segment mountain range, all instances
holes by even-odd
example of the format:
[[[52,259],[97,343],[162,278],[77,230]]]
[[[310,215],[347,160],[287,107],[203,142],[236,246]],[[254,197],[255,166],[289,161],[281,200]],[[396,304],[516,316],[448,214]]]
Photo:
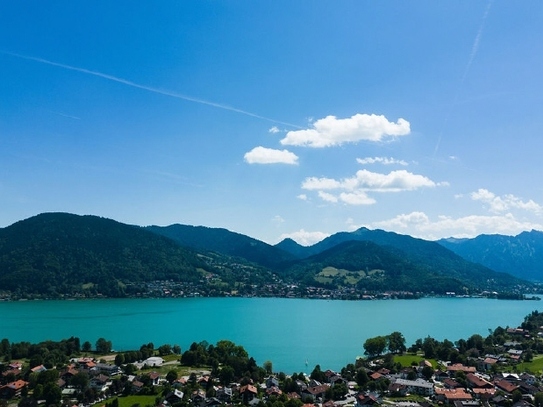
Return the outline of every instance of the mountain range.
[[[0,230],[0,291],[21,294],[32,294],[52,297],[82,295],[124,296],[137,295],[152,282],[161,281],[195,287],[206,295],[232,295],[243,293],[259,294],[272,285],[290,285],[362,292],[407,291],[441,294],[446,292],[475,293],[486,290],[508,292],[528,289],[533,286],[522,273],[513,274],[505,265],[508,258],[506,248],[520,246],[502,244],[501,268],[491,267],[479,259],[490,260],[497,244],[492,238],[476,246],[469,240],[447,240],[433,242],[391,232],[362,228],[355,231],[337,233],[312,246],[304,247],[289,238],[274,246],[250,237],[224,229],[182,225],[144,227],[124,224],[113,220],[89,215],[83,216],[65,213],[44,213],[15,223]],[[543,232],[530,232],[531,243],[522,247],[531,249],[531,259],[537,259],[543,252]],[[520,265],[522,251],[517,249],[510,254]],[[538,273],[535,262],[529,278],[536,281]],[[477,257],[477,246],[486,255]]]

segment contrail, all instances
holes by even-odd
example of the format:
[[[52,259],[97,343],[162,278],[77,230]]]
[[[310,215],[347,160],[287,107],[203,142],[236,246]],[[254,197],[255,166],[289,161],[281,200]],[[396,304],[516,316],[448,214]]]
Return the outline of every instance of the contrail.
[[[290,123],[284,122],[263,116],[240,109],[225,105],[196,98],[170,91],[143,85],[121,78],[111,75],[78,67],[76,67],[36,57],[22,55],[5,51],[0,51],[0,53],[23,59],[41,63],[87,74],[102,78],[129,86],[155,93],[171,97],[205,105],[221,109],[272,122],[296,128],[300,128],[302,127]]]
[[[485,24],[492,4],[492,0],[489,0],[486,8],[482,18],[481,24],[478,31],[474,41],[468,61],[461,80],[460,84],[463,85],[478,51],[480,41]],[[452,113],[453,108],[456,104],[458,100],[459,94],[459,88],[458,88],[454,98],[454,100],[448,112],[444,122],[443,127],[447,124],[448,120]],[[438,150],[441,142],[442,134],[441,130],[433,155],[434,160]]]
[[[488,15],[492,4],[492,0],[489,0],[483,16],[482,21],[480,26],[473,44],[471,53],[467,64],[465,70],[461,83],[463,83],[470,69],[474,59],[478,51],[480,41],[485,24]]]

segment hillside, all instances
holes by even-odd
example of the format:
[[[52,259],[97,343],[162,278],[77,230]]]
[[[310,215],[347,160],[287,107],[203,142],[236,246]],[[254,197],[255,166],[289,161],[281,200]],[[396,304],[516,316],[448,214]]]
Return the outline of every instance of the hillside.
[[[443,239],[437,242],[467,260],[478,263],[497,271],[508,273],[522,279],[534,281],[543,282],[543,232],[533,230],[529,232],[524,232],[516,236],[492,235],[481,235],[472,239]]]
[[[497,273],[484,266],[467,261],[439,244],[389,232],[361,229],[352,233],[338,233],[309,248],[298,245],[291,240],[274,247],[258,240],[223,229],[177,225],[166,227],[143,227],[128,225],[95,216],[81,216],[63,213],[45,213],[16,223],[0,230],[0,291],[14,292],[16,297],[26,294],[49,297],[86,295],[98,296],[150,295],[152,282],[162,281],[157,293],[170,292],[175,285],[176,295],[183,295],[183,290],[190,289],[198,295],[233,295],[274,296],[291,295],[291,286],[311,287],[315,286],[333,290],[384,291],[417,291],[440,294],[449,291],[475,293],[485,290],[512,292],[529,289],[529,284],[504,273]],[[296,295],[303,296],[309,292],[297,291]]]
[[[388,249],[369,241],[357,241],[351,240],[339,244],[320,253],[303,260],[286,270],[287,274],[308,284],[317,282],[326,287],[350,287],[362,291],[405,291],[435,293],[455,292],[463,293],[466,282],[442,274],[436,271],[428,270],[424,265],[412,263]]]
[[[468,287],[483,289],[500,290],[512,290],[520,281],[508,274],[496,272],[490,268],[468,261],[437,243],[415,238],[409,236],[381,230],[370,230],[365,227],[352,232],[342,232],[335,234],[312,246],[306,247],[292,244],[296,242],[281,242],[277,246],[299,256],[310,259],[344,243],[352,241],[365,242],[371,242],[378,246],[387,250],[388,256],[395,256],[404,260],[421,273],[427,273],[424,277],[434,279],[435,276],[462,282]],[[351,265],[352,269],[358,267],[356,263]],[[387,261],[386,255],[382,260]]]
[[[202,275],[196,270],[208,268],[206,264],[192,251],[185,249],[168,239],[154,234],[141,228],[94,216],[80,216],[63,213],[46,213],[16,223],[0,230],[0,289],[14,292],[59,294],[60,293],[78,293],[86,290],[110,296],[124,295],[127,284],[154,280],[197,281]]]
[[[238,257],[271,269],[275,269],[285,262],[295,260],[294,256],[288,252],[276,247],[250,237],[221,228],[212,228],[200,226],[194,226],[176,224],[165,227],[153,226],[146,227],[146,229],[157,234],[168,237],[183,246],[206,252],[210,251],[223,254],[229,256]]]

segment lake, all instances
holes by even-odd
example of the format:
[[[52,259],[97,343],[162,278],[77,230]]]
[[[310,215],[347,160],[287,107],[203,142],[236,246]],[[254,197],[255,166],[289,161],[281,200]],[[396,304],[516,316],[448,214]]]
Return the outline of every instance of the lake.
[[[34,301],[0,302],[0,338],[7,338],[12,342],[28,341],[34,343],[46,340],[58,340],[75,336],[94,345],[97,339],[102,337],[112,342],[114,349],[120,351],[138,349],[144,343],[152,342],[157,347],[163,344],[179,344],[184,352],[192,342],[208,341],[211,345],[222,339],[228,339],[244,347],[260,366],[267,360],[272,362],[274,370],[287,373],[310,372],[317,363],[324,369],[338,370],[363,354],[363,343],[368,338],[400,331],[406,337],[406,345],[410,346],[419,338],[430,336],[439,340],[448,339],[454,342],[476,333],[485,336],[497,327],[517,327],[532,310],[542,311],[542,301],[512,301],[476,298],[427,298],[416,300],[336,301],[308,299],[263,298],[172,298],[168,299],[111,299],[64,301]]]

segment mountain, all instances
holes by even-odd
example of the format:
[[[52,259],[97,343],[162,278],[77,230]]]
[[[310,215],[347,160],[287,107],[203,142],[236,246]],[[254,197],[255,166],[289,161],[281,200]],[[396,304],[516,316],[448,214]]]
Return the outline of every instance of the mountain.
[[[0,230],[0,291],[8,291],[20,296],[24,294],[44,296],[104,295],[113,297],[153,292],[193,290],[201,295],[289,295],[290,289],[297,285],[310,287],[319,286],[333,290],[384,291],[391,290],[433,292],[441,294],[449,291],[474,293],[484,290],[511,292],[530,285],[511,276],[468,261],[437,243],[379,230],[360,229],[352,233],[344,232],[336,234],[311,247],[303,247],[289,239],[274,247],[252,238],[223,229],[180,225],[139,227],[95,216],[82,216],[64,213],[45,213],[16,223]]]
[[[198,270],[209,268],[196,253],[180,246],[171,240],[145,230],[140,227],[123,224],[113,220],[92,216],[81,216],[64,213],[45,213],[16,223],[0,230],[0,289],[31,294],[38,293],[46,293],[53,295],[63,293],[76,293],[88,290],[111,296],[123,295],[127,284],[156,280],[197,281],[202,277]]]
[[[492,235],[481,235],[471,239],[456,239],[452,238],[439,240],[438,243],[467,260],[478,263],[497,271],[508,273],[522,279],[543,282],[543,232],[533,230],[529,232],[523,232],[516,236]]]
[[[314,245],[306,247],[298,245],[294,242],[283,241],[276,245],[301,259],[317,255],[346,242],[353,241],[367,241],[388,249],[390,254],[400,257],[430,273],[464,282],[467,286],[483,288],[493,290],[511,290],[520,281],[503,272],[497,273],[491,268],[467,260],[436,242],[427,241],[409,236],[381,230],[371,230],[363,227],[353,232],[341,232],[334,234]]]
[[[202,251],[210,251],[230,256],[242,258],[246,260],[268,268],[274,269],[286,262],[294,260],[295,256],[281,249],[250,237],[221,228],[212,228],[200,226],[194,226],[176,224],[165,227],[155,226],[149,226],[145,228],[152,232],[169,238],[175,241],[180,245]]]
[[[367,290],[394,290],[444,293],[450,291],[464,293],[464,287],[471,292],[484,290],[497,291],[513,291],[521,281],[505,273],[498,273],[484,266],[467,261],[436,243],[388,232],[363,229],[352,233],[341,233],[334,235],[315,245],[307,248],[307,252],[317,252],[285,269],[285,274],[310,284],[313,280],[324,284],[335,285],[341,284]]]

